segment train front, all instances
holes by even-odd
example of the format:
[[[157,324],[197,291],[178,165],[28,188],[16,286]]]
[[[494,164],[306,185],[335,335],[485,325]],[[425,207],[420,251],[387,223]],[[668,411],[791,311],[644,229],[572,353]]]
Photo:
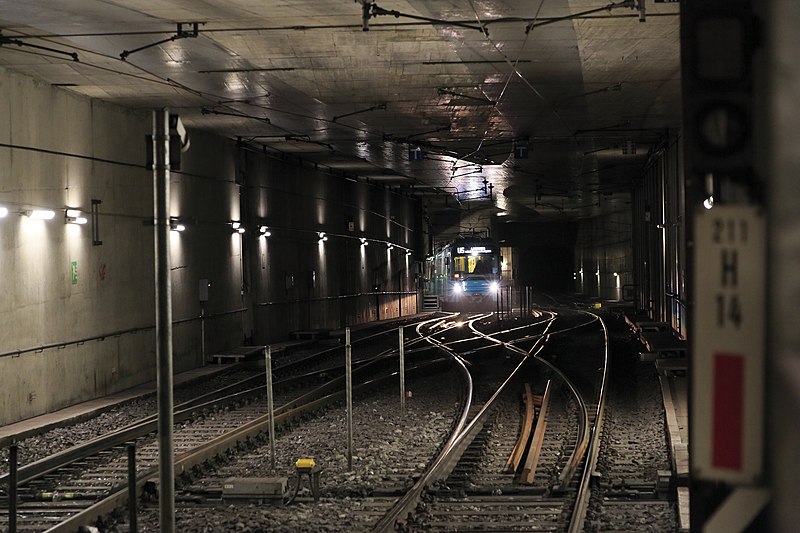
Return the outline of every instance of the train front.
[[[451,251],[451,301],[456,307],[466,310],[474,309],[487,310],[495,309],[496,296],[500,288],[501,270],[499,248],[494,242],[482,241],[469,243],[455,243]]]

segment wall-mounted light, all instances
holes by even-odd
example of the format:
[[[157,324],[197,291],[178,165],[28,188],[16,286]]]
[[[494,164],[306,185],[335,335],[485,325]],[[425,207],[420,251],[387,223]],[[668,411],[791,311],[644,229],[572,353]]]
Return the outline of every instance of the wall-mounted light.
[[[614,272],[613,275],[615,277],[619,277],[619,274],[616,272]]]
[[[408,249],[407,251],[406,249],[406,254],[407,256],[411,256],[411,252],[412,253],[410,249]]]
[[[182,232],[186,229],[185,225],[176,218],[171,218],[170,221],[170,230],[173,231],[178,232]]]
[[[267,237],[271,236],[271,232],[267,226],[260,226],[259,228],[259,232],[262,236]]]
[[[388,243],[387,244],[387,251],[388,251],[392,250],[394,246],[392,245],[394,244]]]
[[[81,210],[68,208],[65,211],[65,223],[69,224],[73,224],[82,225],[87,224],[88,220],[83,214]]]
[[[320,243],[328,240],[328,238],[325,233],[326,232],[318,232],[318,236],[319,240]]]
[[[369,244],[366,238],[362,237],[360,238],[361,246],[367,246]]]
[[[244,234],[246,229],[242,226],[240,221],[232,221],[231,224],[232,229],[236,232],[240,234]]]
[[[8,209],[5,207],[0,207],[0,218],[3,218],[7,216],[8,214]]]
[[[714,204],[714,200],[713,195],[709,195],[703,202],[703,206],[708,210],[712,209]]]
[[[21,213],[25,216],[33,219],[46,220],[52,220],[55,216],[55,212],[52,210],[32,209],[34,210],[27,210]]]

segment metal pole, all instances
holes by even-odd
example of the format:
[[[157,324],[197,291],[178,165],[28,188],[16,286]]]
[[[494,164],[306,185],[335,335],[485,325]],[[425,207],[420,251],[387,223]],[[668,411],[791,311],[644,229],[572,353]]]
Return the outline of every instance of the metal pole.
[[[205,337],[206,339],[205,332],[205,322],[204,305],[201,304],[200,318],[201,336],[201,348],[202,366],[206,366],[206,354]]]
[[[352,444],[353,437],[352,414],[352,355],[350,339],[350,329],[348,326],[345,330],[345,339],[346,393],[347,445],[347,451],[348,471],[352,471],[352,459],[353,455]]]
[[[137,533],[138,529],[137,516],[137,498],[136,475],[136,447],[134,443],[127,445],[128,463],[128,483],[129,533]]]
[[[172,325],[170,263],[170,224],[169,113],[166,107],[153,112],[154,193],[155,237],[156,303],[157,385],[158,409],[159,466],[159,529],[161,533],[175,533],[174,495],[173,396]]]
[[[265,353],[267,405],[269,425],[269,439],[271,463],[271,468],[274,472],[276,468],[276,455],[275,434],[274,411],[273,384],[272,371],[271,346],[266,346]]]
[[[401,415],[405,416],[405,376],[404,345],[403,326],[398,327],[399,347],[399,369],[400,391],[400,397]]]
[[[12,444],[9,448],[9,484],[8,489],[9,511],[8,522],[9,528],[9,533],[17,533],[17,494],[18,472],[18,448],[16,444]]]

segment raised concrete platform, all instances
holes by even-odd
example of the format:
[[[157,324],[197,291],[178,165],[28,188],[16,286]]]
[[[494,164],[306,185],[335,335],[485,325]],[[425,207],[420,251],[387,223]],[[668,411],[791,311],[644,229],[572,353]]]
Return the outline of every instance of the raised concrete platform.
[[[683,358],[669,358],[655,360],[661,386],[666,418],[669,445],[671,454],[672,468],[678,496],[678,507],[680,526],[679,532],[689,532],[689,455],[688,451],[689,437],[688,410],[688,389],[687,360]]]
[[[641,341],[648,353],[654,354],[658,357],[684,357],[686,352],[687,346],[686,341],[677,337],[670,331],[648,331],[642,330],[639,335]]]

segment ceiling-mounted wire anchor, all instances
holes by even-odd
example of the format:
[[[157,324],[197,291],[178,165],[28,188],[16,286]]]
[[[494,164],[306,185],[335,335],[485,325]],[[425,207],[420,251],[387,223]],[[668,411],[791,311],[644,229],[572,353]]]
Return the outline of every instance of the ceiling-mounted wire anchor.
[[[189,38],[197,38],[199,34],[199,23],[195,22],[186,22],[184,23],[177,23],[177,29],[176,34],[166,39],[131,50],[125,50],[120,54],[120,58],[125,62],[129,55],[140,51],[149,48],[180,39]],[[183,26],[188,26],[191,28],[185,30]]]
[[[489,34],[488,29],[485,25],[478,26],[458,21],[450,21],[408,14],[400,12],[396,10],[389,10],[379,7],[374,1],[366,0],[355,0],[356,3],[362,2],[362,31],[369,31],[369,27],[368,23],[369,19],[382,15],[390,15],[399,18],[401,17],[428,22],[434,25],[444,25],[461,27],[480,31],[488,37]]]
[[[22,47],[27,47],[65,55],[71,57],[73,61],[78,62],[79,60],[77,52],[69,52],[48,47],[25,42],[21,40],[4,36],[0,33],[0,46],[8,44],[13,44]]]

